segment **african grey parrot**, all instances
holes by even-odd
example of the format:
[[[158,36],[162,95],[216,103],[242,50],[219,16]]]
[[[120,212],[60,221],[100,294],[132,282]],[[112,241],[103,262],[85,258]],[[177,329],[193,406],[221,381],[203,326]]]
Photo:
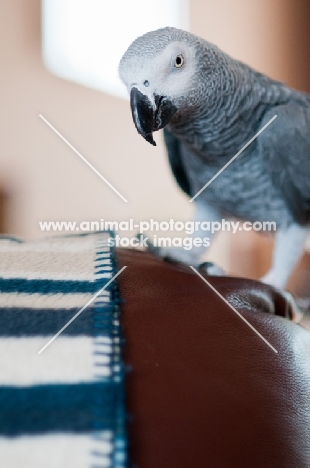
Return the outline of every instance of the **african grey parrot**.
[[[303,253],[306,237],[310,224],[310,96],[305,93],[299,92],[258,72],[241,62],[230,57],[214,45],[188,32],[170,27],[166,27],[138,37],[129,47],[120,61],[119,75],[129,92],[133,120],[137,131],[149,142],[156,146],[151,133],[163,128],[170,166],[179,185],[189,197],[194,197],[237,153],[255,135],[270,121],[275,118],[210,185],[195,198],[196,210],[196,220],[221,220],[224,215],[253,222],[275,221],[277,226],[272,268],[262,279],[269,284],[284,288],[293,269]],[[162,250],[162,254],[193,265],[197,263],[205,247],[198,247],[190,252],[183,249]]]

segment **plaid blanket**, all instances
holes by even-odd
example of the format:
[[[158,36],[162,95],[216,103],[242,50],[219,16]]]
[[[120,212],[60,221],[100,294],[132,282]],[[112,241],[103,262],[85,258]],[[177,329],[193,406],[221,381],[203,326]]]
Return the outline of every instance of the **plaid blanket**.
[[[111,281],[117,272],[113,251],[107,243],[111,233],[103,232],[95,234],[52,238],[33,242],[23,242],[17,239],[3,237],[0,241],[0,466],[4,468],[101,468],[105,467],[122,468],[126,466],[126,449],[124,391],[124,369],[120,354],[122,341],[119,318],[119,301],[117,281]],[[46,344],[102,289],[100,293],[46,348]]]

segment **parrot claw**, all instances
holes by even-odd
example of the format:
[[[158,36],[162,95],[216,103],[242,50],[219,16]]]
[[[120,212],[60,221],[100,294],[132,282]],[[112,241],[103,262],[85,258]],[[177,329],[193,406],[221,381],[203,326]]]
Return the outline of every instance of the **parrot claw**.
[[[137,238],[140,242],[147,246],[147,251],[157,257],[161,257],[160,250],[161,250],[160,247],[156,247],[149,239],[145,237],[143,233],[138,233]]]
[[[199,270],[201,270],[208,275],[213,276],[225,276],[226,274],[224,270],[220,267],[212,262],[202,262],[198,267]]]
[[[184,250],[183,248],[173,247],[170,248],[154,246],[152,242],[141,233],[139,233],[137,237],[140,241],[144,241],[144,245],[148,246],[147,247],[147,251],[157,257],[162,259],[167,262],[172,263],[181,263],[187,265],[192,265],[198,267],[198,262],[196,258],[191,255],[189,251]]]
[[[149,239],[145,237],[143,233],[139,233],[136,237],[137,237],[139,241],[146,245],[147,251],[157,257],[161,258],[165,261],[171,263],[182,263],[186,265],[193,265],[198,267],[198,263],[195,258],[191,255],[189,251],[184,250],[183,248],[179,248],[175,247],[170,248],[154,246],[154,245]]]

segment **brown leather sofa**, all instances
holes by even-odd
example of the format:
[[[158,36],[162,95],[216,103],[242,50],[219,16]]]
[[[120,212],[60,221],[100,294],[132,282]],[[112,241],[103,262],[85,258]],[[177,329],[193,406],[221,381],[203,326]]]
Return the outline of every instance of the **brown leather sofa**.
[[[129,266],[119,278],[120,293],[123,300],[122,311],[125,340],[125,361],[130,367],[127,378],[127,400],[130,456],[132,467],[144,468],[310,468],[310,333],[291,321],[292,311],[283,296],[272,288],[255,281],[225,277],[208,277],[209,282],[278,350],[277,354],[269,347],[189,268],[164,262],[148,253],[121,249],[117,251],[118,267]]]

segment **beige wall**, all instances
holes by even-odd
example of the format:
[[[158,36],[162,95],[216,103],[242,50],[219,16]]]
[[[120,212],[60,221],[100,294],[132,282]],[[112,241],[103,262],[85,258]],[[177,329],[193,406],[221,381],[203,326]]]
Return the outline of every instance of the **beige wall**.
[[[132,123],[128,102],[123,101],[63,80],[52,75],[43,67],[40,51],[40,0],[0,0],[0,15],[1,19],[0,40],[1,71],[0,78],[1,105],[0,112],[0,184],[6,187],[11,196],[8,224],[11,232],[19,236],[35,238],[41,236],[38,225],[38,220],[126,219],[130,218],[187,219],[191,216],[191,205],[178,189],[169,171],[161,135],[156,135],[158,146],[154,148],[137,135]],[[307,84],[298,70],[303,66],[305,45],[304,40],[296,36],[294,22],[303,22],[302,1],[278,0],[190,0],[191,31],[221,46],[226,51],[274,77],[303,88]],[[69,140],[130,202],[126,204],[90,170],[38,117],[39,112],[52,122]],[[215,248],[215,259],[225,267],[229,266],[230,241],[224,235]]]
[[[2,21],[0,45],[2,70],[0,79],[1,101],[0,125],[1,129],[0,154],[1,182],[7,184],[14,196],[14,209],[10,217],[10,228],[13,233],[29,237],[39,236],[38,221],[44,219],[97,219],[103,217],[110,219],[125,219],[133,215],[140,217],[164,217],[173,212],[173,207],[186,202],[184,198],[174,186],[167,166],[160,135],[158,149],[154,149],[138,136],[132,123],[129,106],[126,102],[60,79],[50,74],[43,66],[40,53],[40,16],[38,0],[13,0],[9,2],[1,1],[1,15]],[[47,117],[98,170],[122,192],[129,202],[125,203],[106,186],[38,117],[40,112]]]
[[[310,41],[309,26],[310,2],[303,0],[209,0],[205,1],[191,0],[191,23],[193,32],[215,43],[228,53],[276,79],[283,81],[294,87],[310,92],[310,66],[309,55]]]

